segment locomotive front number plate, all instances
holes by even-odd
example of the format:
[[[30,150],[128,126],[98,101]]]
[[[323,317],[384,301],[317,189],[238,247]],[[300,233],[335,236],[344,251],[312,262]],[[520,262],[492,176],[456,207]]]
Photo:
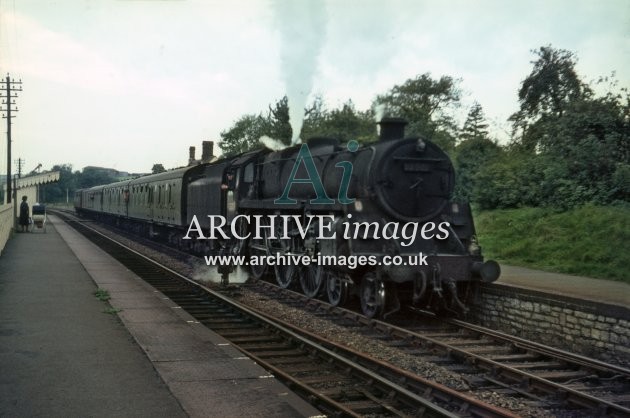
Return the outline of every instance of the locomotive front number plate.
[[[422,163],[418,162],[404,162],[403,165],[403,171],[406,172],[426,172],[430,171],[430,170],[427,164]]]

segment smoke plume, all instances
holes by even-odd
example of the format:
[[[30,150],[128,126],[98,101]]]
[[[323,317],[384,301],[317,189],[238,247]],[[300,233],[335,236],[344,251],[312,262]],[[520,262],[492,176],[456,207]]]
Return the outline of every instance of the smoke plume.
[[[275,18],[275,26],[279,29],[281,43],[280,52],[282,71],[288,98],[290,123],[292,128],[292,144],[300,143],[300,134],[303,123],[305,105],[313,85],[313,80],[317,67],[317,61],[325,39],[326,29],[326,14],[324,3],[320,0],[312,0],[288,1],[274,0],[272,4]]]

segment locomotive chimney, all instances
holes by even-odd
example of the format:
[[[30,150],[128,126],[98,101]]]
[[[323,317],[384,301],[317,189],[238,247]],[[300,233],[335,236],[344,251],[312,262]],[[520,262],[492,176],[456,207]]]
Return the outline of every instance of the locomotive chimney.
[[[189,166],[195,164],[195,148],[194,146],[190,146],[189,149],[189,159],[188,164]]]
[[[403,139],[405,132],[405,126],[407,125],[407,121],[402,118],[387,117],[382,119],[378,124],[380,127],[379,141],[389,141],[399,139]]]
[[[213,141],[203,141],[202,144],[202,162],[206,163],[211,161],[213,157],[213,148],[214,144]]]

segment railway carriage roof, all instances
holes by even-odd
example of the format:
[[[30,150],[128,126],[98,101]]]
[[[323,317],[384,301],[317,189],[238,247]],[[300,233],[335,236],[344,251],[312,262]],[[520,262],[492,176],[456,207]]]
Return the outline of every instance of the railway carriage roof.
[[[183,178],[186,173],[191,170],[200,166],[189,166],[187,167],[179,168],[156,174],[153,174],[136,178],[131,180],[129,184],[130,185],[146,184],[147,183],[166,180],[179,179]]]
[[[121,187],[127,188],[134,185],[139,185],[158,181],[162,181],[182,178],[189,172],[199,168],[208,164],[200,164],[202,165],[190,166],[171,170],[161,173],[143,176],[130,180],[126,180],[104,185],[93,186],[92,188],[77,190],[80,191],[97,192],[106,189]]]

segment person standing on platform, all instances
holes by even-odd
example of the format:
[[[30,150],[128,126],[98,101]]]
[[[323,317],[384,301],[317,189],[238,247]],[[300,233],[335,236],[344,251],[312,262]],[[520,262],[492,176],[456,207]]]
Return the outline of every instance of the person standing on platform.
[[[22,231],[20,232],[26,232],[28,231],[29,221],[29,206],[27,202],[27,196],[23,196],[22,201],[20,205],[19,224],[20,224]]]

